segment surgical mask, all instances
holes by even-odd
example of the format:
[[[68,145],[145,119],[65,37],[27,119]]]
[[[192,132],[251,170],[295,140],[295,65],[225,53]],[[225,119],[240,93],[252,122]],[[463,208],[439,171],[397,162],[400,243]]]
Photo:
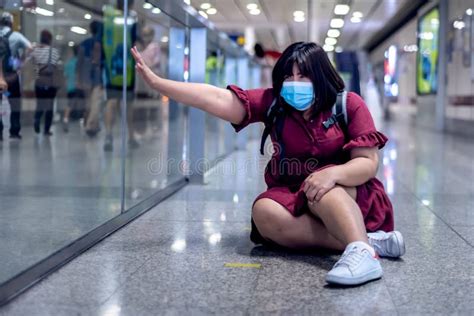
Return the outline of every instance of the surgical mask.
[[[283,82],[283,85],[280,94],[289,105],[300,111],[304,111],[311,107],[314,97],[314,93],[313,86],[311,82],[299,82],[293,81],[291,82]]]

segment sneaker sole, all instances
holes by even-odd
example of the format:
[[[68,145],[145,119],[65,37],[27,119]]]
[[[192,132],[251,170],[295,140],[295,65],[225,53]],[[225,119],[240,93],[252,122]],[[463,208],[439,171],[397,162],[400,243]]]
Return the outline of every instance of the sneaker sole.
[[[398,231],[393,231],[394,235],[397,241],[398,251],[398,253],[393,254],[392,253],[390,257],[394,257],[395,258],[400,257],[404,255],[406,251],[406,249],[404,241],[402,234]]]
[[[345,278],[327,274],[326,278],[326,282],[331,284],[344,285],[359,285],[372,281],[379,279],[383,276],[383,270],[379,269],[370,272],[362,276],[355,278]]]

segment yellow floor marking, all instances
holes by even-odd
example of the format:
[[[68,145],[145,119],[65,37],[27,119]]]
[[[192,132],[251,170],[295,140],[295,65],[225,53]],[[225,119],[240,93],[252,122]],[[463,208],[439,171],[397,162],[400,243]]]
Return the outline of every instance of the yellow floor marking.
[[[259,269],[261,268],[261,264],[257,263],[225,263],[224,265],[225,267],[234,268],[255,268]]]

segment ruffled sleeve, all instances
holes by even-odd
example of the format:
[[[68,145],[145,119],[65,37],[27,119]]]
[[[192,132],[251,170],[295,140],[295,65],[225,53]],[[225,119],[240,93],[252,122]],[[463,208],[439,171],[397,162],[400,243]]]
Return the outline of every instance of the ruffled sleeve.
[[[363,147],[378,147],[379,149],[383,148],[388,139],[383,133],[377,131],[369,110],[363,99],[355,93],[351,92],[347,96],[347,106],[348,124],[347,128],[348,132],[348,142],[343,146],[343,150],[348,151],[354,148]]]
[[[351,140],[343,146],[343,151],[348,151],[354,148],[363,147],[378,147],[378,150],[379,149],[383,148],[385,144],[388,140],[388,138],[383,134],[380,132],[376,131],[366,134],[362,135]]]
[[[273,89],[262,89],[244,90],[237,86],[233,85],[230,85],[226,88],[229,90],[239,99],[246,112],[244,119],[238,124],[232,124],[236,132],[238,132],[248,125],[252,123],[258,122],[262,122],[266,119],[266,114],[273,100]]]

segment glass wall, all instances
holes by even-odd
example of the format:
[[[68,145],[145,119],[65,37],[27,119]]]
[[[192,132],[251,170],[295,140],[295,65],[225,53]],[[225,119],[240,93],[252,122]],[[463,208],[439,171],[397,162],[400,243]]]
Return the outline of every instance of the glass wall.
[[[474,18],[473,14],[474,10],[474,0],[448,0],[449,9],[448,13],[447,48],[447,105],[445,109],[446,124],[446,128],[457,132],[464,130],[466,134],[472,136],[474,132]]]
[[[143,0],[38,0],[34,1],[10,0],[0,2],[0,36],[8,36],[8,44],[0,42],[0,90],[2,94],[0,125],[0,284],[0,304],[63,262],[76,255],[143,212],[186,183],[189,167],[204,157],[210,163],[235,149],[236,137],[230,124],[210,116],[206,118],[204,141],[195,135],[190,140],[190,129],[199,126],[189,120],[189,109],[150,89],[136,74],[130,48],[135,45],[154,72],[163,77],[179,81],[188,81],[190,77],[190,44],[191,26],[199,31],[206,30],[208,38],[205,81],[218,86],[234,83],[248,87],[239,65],[248,65],[248,56],[224,34],[214,30],[196,13],[191,13],[172,0],[153,1],[164,7],[157,7]],[[204,145],[197,158],[191,155],[189,148],[191,141]],[[206,53],[199,45],[192,49],[196,56]]]
[[[23,5],[24,1],[7,1],[2,10],[0,33],[7,34],[12,30],[9,40],[11,53],[3,57],[0,86],[3,91],[1,108],[0,175],[0,285],[4,282],[117,216],[126,212],[155,193],[184,178],[179,162],[185,158],[186,116],[184,107],[150,89],[137,77],[129,49],[136,45],[152,69],[161,76],[183,81],[186,73],[187,28],[143,0],[129,1],[129,10],[125,15],[124,0],[94,1],[37,0],[34,7]]]
[[[185,110],[183,105],[178,104],[148,87],[141,78],[137,76],[135,86],[132,91],[128,104],[129,109],[128,138],[128,150],[126,160],[125,174],[126,184],[126,208],[131,207],[150,195],[183,177],[183,173],[179,162],[183,160],[186,129]],[[134,6],[137,17],[137,29],[138,39],[135,44],[153,71],[163,77],[183,82],[185,75],[186,57],[188,53],[186,42],[186,28],[143,0],[136,0]]]
[[[236,59],[231,51],[226,51],[226,43],[219,37],[215,38],[208,38],[207,47],[206,65],[205,82],[223,88],[230,84],[238,84],[237,77],[237,68]],[[205,154],[207,163],[211,166],[216,162],[216,159],[221,158],[233,150],[236,137],[232,127],[229,123],[210,115],[206,114],[205,123],[206,127],[205,134]]]

